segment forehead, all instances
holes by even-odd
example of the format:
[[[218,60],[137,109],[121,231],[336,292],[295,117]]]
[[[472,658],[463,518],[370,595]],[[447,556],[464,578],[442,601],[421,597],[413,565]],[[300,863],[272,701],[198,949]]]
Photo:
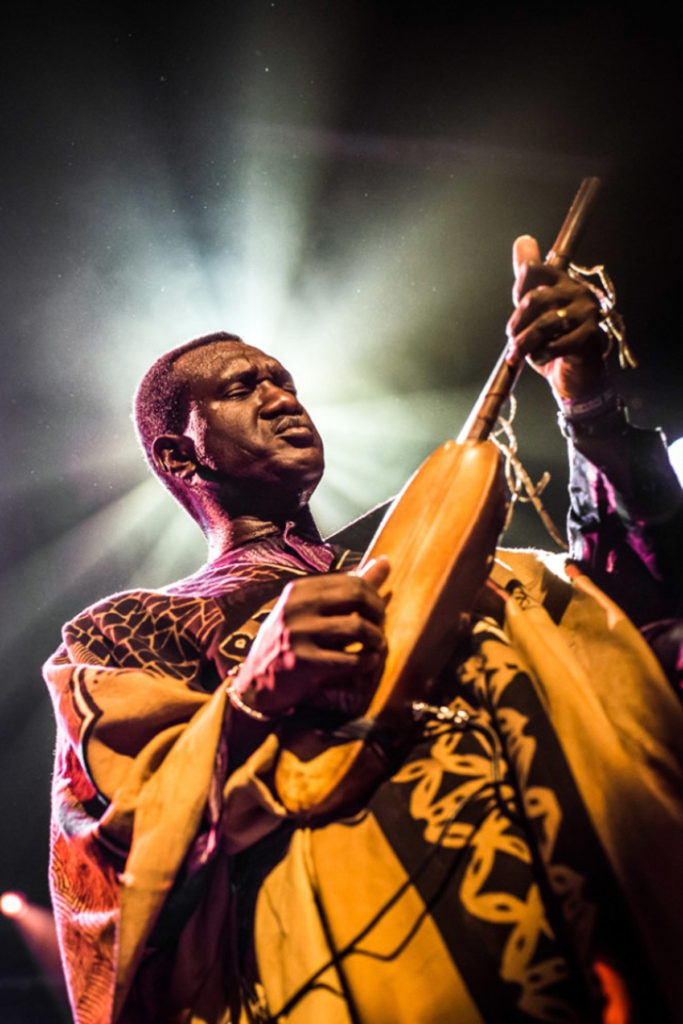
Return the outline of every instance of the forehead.
[[[213,384],[222,383],[232,378],[264,371],[274,371],[280,376],[290,376],[278,360],[256,348],[240,342],[228,341],[219,341],[196,348],[181,355],[174,363],[174,371],[184,377],[188,382],[193,392],[202,391]]]

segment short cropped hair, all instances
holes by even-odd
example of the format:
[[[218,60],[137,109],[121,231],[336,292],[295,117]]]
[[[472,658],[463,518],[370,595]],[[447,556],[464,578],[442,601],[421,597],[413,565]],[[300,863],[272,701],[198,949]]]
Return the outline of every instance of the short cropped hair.
[[[191,515],[196,518],[182,483],[158,470],[153,457],[153,444],[156,438],[165,434],[184,434],[190,414],[189,389],[187,380],[175,370],[174,363],[184,354],[198,348],[224,341],[241,343],[242,339],[236,335],[225,332],[216,332],[193,339],[166,353],[156,360],[141,380],[134,397],[133,418],[138,438],[147,461],[154,473]]]

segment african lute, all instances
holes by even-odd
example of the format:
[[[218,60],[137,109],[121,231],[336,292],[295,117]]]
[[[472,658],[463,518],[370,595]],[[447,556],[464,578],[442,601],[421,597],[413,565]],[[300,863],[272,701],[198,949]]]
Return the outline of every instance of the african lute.
[[[355,731],[315,726],[305,712],[287,719],[281,730],[281,748],[275,768],[275,784],[282,803],[291,812],[308,819],[325,816],[358,803],[387,771],[387,760],[376,737],[398,729],[408,720],[411,702],[426,695],[430,682],[443,668],[461,631],[466,628],[476,597],[488,575],[505,514],[505,490],[499,450],[489,438],[503,404],[516,382],[524,361],[508,362],[503,352],[457,440],[446,441],[429,456],[393,501],[361,561],[361,566],[383,554],[389,558],[391,569],[380,592],[388,596],[385,624],[388,651],[383,673],[361,721],[374,724],[362,738],[347,738]],[[569,263],[599,184],[598,178],[584,178],[546,262],[564,268]]]

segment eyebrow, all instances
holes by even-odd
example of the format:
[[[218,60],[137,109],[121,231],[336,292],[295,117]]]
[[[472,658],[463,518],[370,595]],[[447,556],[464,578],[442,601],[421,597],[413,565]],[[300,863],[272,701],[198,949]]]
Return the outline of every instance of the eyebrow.
[[[279,382],[293,383],[293,379],[290,373],[278,363],[270,362],[259,367],[249,363],[242,369],[236,368],[232,370],[228,368],[226,372],[217,379],[217,386],[220,390],[231,383],[252,383],[262,374]]]

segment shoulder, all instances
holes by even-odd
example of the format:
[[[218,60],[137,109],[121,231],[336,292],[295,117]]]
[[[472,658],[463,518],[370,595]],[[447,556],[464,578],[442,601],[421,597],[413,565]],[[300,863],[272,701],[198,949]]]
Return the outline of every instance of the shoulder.
[[[137,589],[118,592],[99,600],[80,611],[67,625],[83,627],[89,622],[110,626],[116,625],[132,627],[141,622],[144,618],[170,614],[179,615],[184,609],[194,607],[200,599],[190,594],[179,596],[167,593],[165,588],[159,590]]]
[[[63,642],[72,659],[89,663],[126,665],[141,662],[143,653],[153,651],[156,659],[163,655],[172,661],[192,659],[207,636],[213,632],[222,618],[222,613],[215,601],[188,594],[182,595],[167,593],[163,590],[135,589],[112,594],[85,608],[65,624],[62,631]]]

